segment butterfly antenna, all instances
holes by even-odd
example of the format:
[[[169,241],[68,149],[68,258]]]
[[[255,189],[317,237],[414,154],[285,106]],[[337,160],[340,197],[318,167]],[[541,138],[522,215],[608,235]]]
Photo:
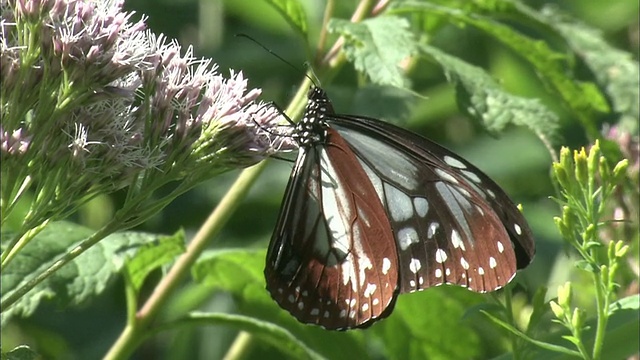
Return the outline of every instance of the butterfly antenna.
[[[243,33],[238,33],[240,34],[235,34],[235,37],[240,37],[245,38],[253,42],[257,45],[289,66],[299,72],[303,73],[305,77],[307,77],[317,88],[319,81],[308,62],[305,62],[305,67],[311,70],[310,71],[302,72],[300,68],[297,67],[270,49],[265,46],[261,43],[255,39],[248,35]],[[312,76],[309,75],[311,72]]]

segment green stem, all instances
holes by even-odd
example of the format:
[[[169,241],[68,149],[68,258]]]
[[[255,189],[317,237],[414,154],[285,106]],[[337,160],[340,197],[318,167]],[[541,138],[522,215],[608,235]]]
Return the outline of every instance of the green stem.
[[[511,289],[509,287],[504,290],[505,300],[505,304],[507,320],[511,325],[515,327],[515,320],[514,322],[512,303]],[[518,343],[517,344],[518,337],[513,332],[509,332],[509,336],[511,343],[512,351],[512,355],[514,360],[519,360]]]
[[[208,240],[220,231],[222,227],[231,216],[265,167],[266,161],[243,171],[235,183],[203,225],[188,246],[186,251],[176,262],[167,275],[160,282],[132,322],[128,323],[126,327],[104,358],[105,360],[129,358],[143,337],[147,328],[158,312],[169,298],[169,296],[189,272],[191,267],[206,247]]]
[[[608,318],[609,298],[605,292],[602,280],[601,271],[596,273],[593,273],[596,290],[596,297],[597,319],[596,332],[592,356],[593,360],[600,360]]]
[[[223,360],[233,360],[244,359],[248,353],[252,346],[253,340],[253,336],[249,333],[245,331],[241,331],[237,336],[232,344],[230,348],[224,356]]]
[[[77,246],[61,257],[45,270],[13,292],[0,303],[0,312],[3,312],[9,309],[15,302],[21,298],[32,289],[75,258],[104,238],[118,229],[118,221],[115,219],[108,223],[99,230],[83,241]]]
[[[30,229],[17,239],[2,253],[0,269],[3,271],[8,264],[18,253],[25,246],[39,233],[44,229],[51,219],[48,219],[43,222],[37,226]]]

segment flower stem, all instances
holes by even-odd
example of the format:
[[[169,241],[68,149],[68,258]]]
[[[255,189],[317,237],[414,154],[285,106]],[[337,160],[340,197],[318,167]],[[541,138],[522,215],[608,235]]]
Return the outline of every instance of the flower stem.
[[[135,317],[129,317],[130,321],[104,358],[105,360],[129,358],[134,349],[142,339],[145,330],[168,299],[173,290],[179,285],[181,280],[189,273],[191,267],[206,247],[208,241],[219,232],[238,206],[265,167],[265,161],[243,171],[229,191],[203,225],[188,246],[186,251],[176,262],[167,275],[163,278]]]
[[[3,271],[8,264],[18,253],[25,246],[39,233],[43,230],[50,221],[50,218],[41,223],[41,224],[26,231],[23,235],[18,238],[2,253],[0,269]]]
[[[28,292],[61,268],[101,240],[118,229],[119,222],[115,219],[113,219],[99,230],[83,241],[79,245],[75,247],[56,261],[47,269],[20,287],[12,293],[0,303],[0,313],[5,311]]]
[[[592,355],[593,360],[599,360],[601,356],[602,348],[604,341],[605,332],[608,320],[608,309],[609,305],[608,296],[605,291],[600,271],[593,274],[596,293],[597,322],[596,327],[596,331]]]
[[[231,360],[242,359],[246,358],[249,349],[250,349],[253,337],[251,334],[245,331],[241,331],[235,339],[230,348],[224,356],[223,360]]]

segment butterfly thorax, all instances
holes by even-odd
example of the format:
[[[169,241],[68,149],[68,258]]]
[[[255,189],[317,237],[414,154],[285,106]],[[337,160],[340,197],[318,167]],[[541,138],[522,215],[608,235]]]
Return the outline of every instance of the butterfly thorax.
[[[299,134],[298,143],[303,148],[325,143],[326,139],[326,134],[328,126],[326,122],[326,116],[334,113],[333,107],[324,90],[317,87],[311,87],[308,94],[308,102],[305,111],[304,116],[297,125],[297,133]]]

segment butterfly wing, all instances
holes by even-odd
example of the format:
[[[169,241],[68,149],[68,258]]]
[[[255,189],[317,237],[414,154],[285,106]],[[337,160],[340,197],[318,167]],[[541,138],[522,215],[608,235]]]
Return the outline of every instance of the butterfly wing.
[[[284,204],[267,255],[265,273],[268,289],[275,300],[301,322],[318,324],[328,329],[342,329],[367,326],[377,319],[384,317],[392,310],[397,294],[398,268],[395,243],[390,223],[374,188],[354,154],[338,133],[329,128],[325,143],[301,148],[285,194]]]
[[[501,188],[470,163],[442,147],[413,133],[384,122],[362,117],[336,115],[326,120],[347,142],[365,170],[387,212],[397,242],[401,292],[410,292],[445,283],[461,285],[478,292],[496,290],[509,282],[518,268],[524,268],[531,260],[535,251],[532,236],[525,219]]]

